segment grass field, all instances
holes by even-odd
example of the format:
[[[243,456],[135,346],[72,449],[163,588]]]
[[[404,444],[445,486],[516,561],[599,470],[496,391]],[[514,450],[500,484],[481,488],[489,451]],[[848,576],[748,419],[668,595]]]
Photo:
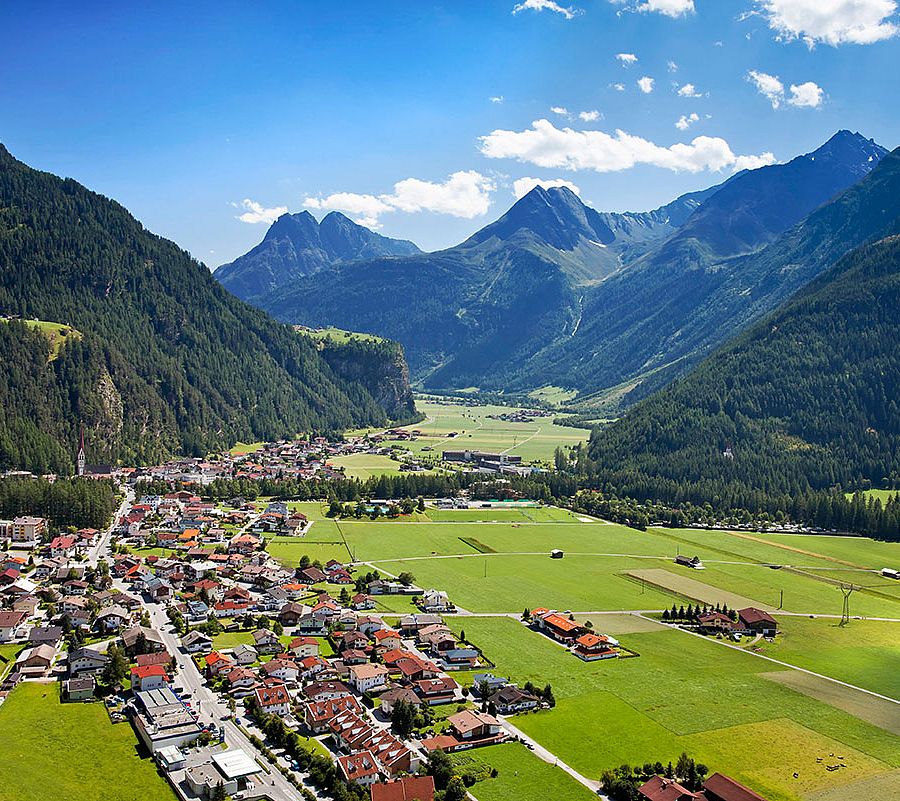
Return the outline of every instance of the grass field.
[[[259,442],[249,443],[237,442],[230,450],[231,455],[244,455],[256,452],[262,449],[265,444],[264,442]]]
[[[406,427],[411,430],[418,429],[423,433],[415,442],[397,442],[418,454],[427,448],[438,455],[444,449],[455,450],[467,449],[497,451],[519,455],[527,461],[551,461],[557,446],[567,448],[587,440],[590,430],[555,425],[550,417],[541,417],[525,423],[508,422],[490,417],[515,411],[514,407],[485,405],[475,406],[437,402],[433,400],[416,400],[416,406],[426,417],[423,421]]]
[[[339,469],[343,467],[346,477],[365,480],[374,476],[386,475],[395,476],[404,474],[399,470],[400,462],[395,461],[388,456],[378,454],[358,453],[330,458],[328,463]]]
[[[350,341],[375,342],[381,342],[385,341],[382,337],[372,334],[353,332],[333,327],[329,327],[318,329],[312,329],[301,326],[294,326],[298,332],[315,340],[320,340],[331,339],[338,343],[342,343]]]
[[[900,739],[841,710],[760,676],[771,671],[772,664],[708,640],[665,629],[621,635],[623,644],[641,654],[638,658],[586,664],[512,619],[470,618],[453,621],[497,664],[496,673],[541,684],[552,682],[558,705],[553,711],[517,716],[517,725],[583,774],[592,777],[617,764],[673,759],[684,749],[714,769],[726,772],[774,801],[795,801],[807,793],[881,774],[900,766]],[[844,756],[848,768],[828,773],[815,758],[837,752]],[[603,632],[603,619],[596,618],[595,629]]]
[[[157,774],[155,766],[150,758],[140,758],[133,729],[126,723],[112,725],[101,704],[59,704],[58,685],[24,682],[14,690],[0,708],[0,777],[0,801],[41,801],[55,799],[70,801],[95,801],[100,796],[106,801],[159,801],[176,798],[167,782]]]
[[[520,744],[511,743],[462,753],[453,757],[456,764],[469,763],[473,765],[486,765],[499,771],[497,777],[479,782],[469,790],[480,801],[547,801],[551,799],[562,801],[587,801],[596,796],[562,770],[543,761]]]
[[[900,623],[852,620],[847,627],[841,627],[838,620],[832,619],[783,616],[778,618],[781,631],[771,643],[763,641],[753,646],[757,652],[818,673],[900,700]]]

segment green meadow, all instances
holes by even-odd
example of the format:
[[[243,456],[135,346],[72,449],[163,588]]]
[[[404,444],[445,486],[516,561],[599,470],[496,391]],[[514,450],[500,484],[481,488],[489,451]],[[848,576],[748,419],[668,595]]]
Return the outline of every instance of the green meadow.
[[[683,749],[714,769],[733,776],[773,801],[797,801],[809,793],[878,775],[900,766],[900,738],[827,704],[766,679],[763,674],[778,666],[715,642],[673,630],[618,632],[621,643],[641,656],[594,663],[583,663],[549,640],[510,618],[471,618],[453,620],[495,663],[498,674],[553,686],[558,705],[553,710],[517,716],[516,725],[583,774],[596,779],[603,770],[621,764],[674,759]],[[845,758],[846,768],[832,773],[815,759],[837,753]],[[595,630],[603,631],[603,618],[594,618]],[[627,624],[618,619],[617,629],[628,629]]]
[[[13,691],[0,707],[0,801],[40,801],[54,799],[70,801],[96,801],[100,787],[105,801],[159,801],[176,798],[167,782],[157,774],[155,763],[148,757],[141,755],[134,732],[128,723],[111,724],[101,703],[60,704],[58,684],[24,682]]]

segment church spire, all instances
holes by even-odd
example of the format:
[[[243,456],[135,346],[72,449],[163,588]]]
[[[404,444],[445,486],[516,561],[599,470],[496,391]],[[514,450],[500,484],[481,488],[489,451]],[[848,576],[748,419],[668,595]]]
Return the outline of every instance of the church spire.
[[[82,426],[80,429],[79,441],[79,445],[76,457],[76,475],[83,476],[85,471],[85,464],[86,460],[85,455],[84,431]]]

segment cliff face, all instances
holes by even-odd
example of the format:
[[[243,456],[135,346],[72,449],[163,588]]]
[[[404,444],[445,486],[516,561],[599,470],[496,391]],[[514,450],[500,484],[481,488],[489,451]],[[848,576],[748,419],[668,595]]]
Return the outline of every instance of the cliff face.
[[[325,361],[339,378],[362,386],[387,413],[393,422],[410,422],[419,418],[415,405],[409,379],[409,371],[401,345],[391,340],[339,332],[323,334],[319,332],[314,335],[315,342]]]

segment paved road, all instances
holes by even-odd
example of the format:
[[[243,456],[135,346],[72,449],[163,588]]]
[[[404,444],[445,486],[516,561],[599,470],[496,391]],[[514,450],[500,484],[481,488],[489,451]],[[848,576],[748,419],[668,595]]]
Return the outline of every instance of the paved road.
[[[112,532],[118,526],[121,519],[129,511],[135,500],[134,490],[129,487],[125,488],[125,496],[120,506],[114,515],[110,526],[99,535],[96,544],[88,551],[88,563],[95,567],[101,556],[109,559],[109,548]]]
[[[268,785],[269,791],[281,801],[296,801],[301,798],[298,792],[261,754],[231,719],[229,709],[204,683],[204,679],[190,655],[181,650],[179,641],[172,632],[165,607],[160,604],[143,600],[143,607],[150,615],[151,626],[158,631],[169,652],[174,656],[178,667],[177,684],[183,687],[199,717],[201,723],[213,723],[224,728],[226,744],[231,747],[240,748],[256,758],[257,762],[268,770],[268,775],[259,777],[261,781]],[[99,558],[109,558],[110,529],[103,536],[91,555],[94,565]],[[114,526],[135,500],[133,492],[129,489],[125,501],[115,517]],[[130,588],[119,580],[113,580],[113,586],[123,592],[130,593]],[[315,793],[315,787],[308,788]]]

